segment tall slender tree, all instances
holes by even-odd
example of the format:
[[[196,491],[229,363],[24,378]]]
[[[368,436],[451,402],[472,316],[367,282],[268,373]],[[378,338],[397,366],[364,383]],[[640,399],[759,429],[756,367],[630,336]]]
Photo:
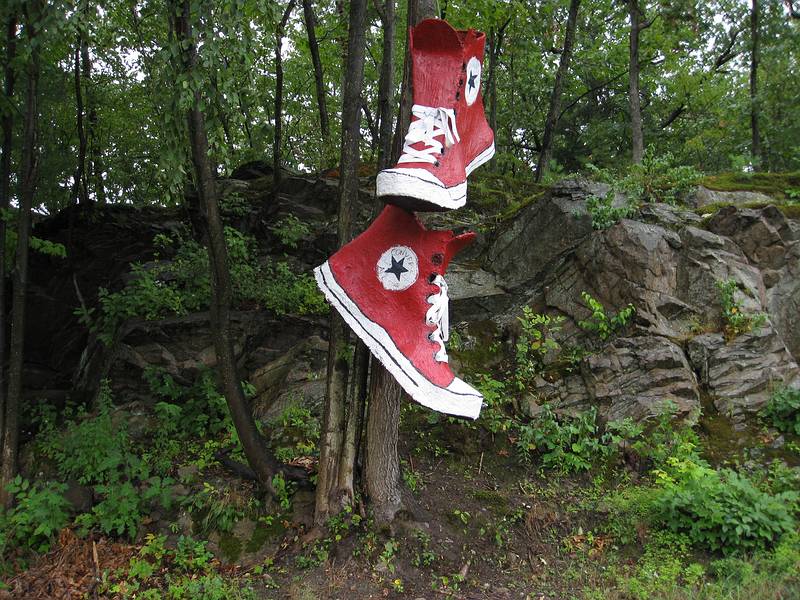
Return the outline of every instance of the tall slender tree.
[[[6,247],[7,227],[4,219],[0,219],[0,448],[2,448],[5,430],[6,390],[5,370],[6,356]],[[2,128],[2,158],[0,158],[0,208],[4,211],[8,209],[10,205],[13,137],[13,110],[5,110],[0,121]],[[4,93],[7,102],[12,102],[15,90],[16,74],[14,62],[16,56],[18,17],[17,13],[12,10],[8,16],[6,26],[6,46],[4,76]]]
[[[273,163],[274,190],[276,194],[281,178],[282,146],[283,106],[283,98],[284,76],[282,52],[282,45],[287,23],[295,4],[295,0],[289,1],[276,28],[275,37],[275,83],[274,118]]]
[[[320,455],[315,506],[315,522],[320,525],[354,498],[354,488],[355,432],[348,434],[345,427],[360,428],[361,424],[355,417],[359,412],[358,407],[348,403],[347,387],[349,367],[346,349],[349,331],[339,314],[332,310],[330,322],[326,395],[320,444]],[[366,0],[351,0],[348,24],[348,36],[342,104],[342,134],[340,152],[340,166],[338,222],[337,232],[339,247],[349,242],[353,235],[352,221],[354,200],[358,195],[358,179],[361,102],[366,44]]]
[[[228,408],[248,462],[260,484],[274,494],[273,478],[279,470],[278,463],[268,450],[255,422],[244,394],[237,371],[230,320],[230,308],[232,292],[224,230],[218,207],[218,193],[213,166],[209,157],[209,146],[204,114],[201,108],[202,102],[201,91],[195,77],[197,71],[198,55],[196,40],[192,30],[191,0],[170,0],[169,9],[172,29],[175,33],[182,61],[183,75],[193,84],[192,101],[186,115],[195,185],[205,219],[208,256],[211,273],[211,290],[210,317],[218,368]]]
[[[561,97],[563,90],[564,78],[569,68],[577,26],[577,18],[580,4],[580,0],[571,0],[569,8],[566,30],[558,67],[550,98],[550,103],[544,129],[539,156],[536,167],[535,180],[540,182],[549,165],[552,156],[553,138],[560,114]]]
[[[391,157],[392,118],[393,112],[392,100],[394,89],[394,42],[396,19],[395,0],[386,0],[378,11],[382,25],[382,55],[378,91],[379,136],[378,145],[378,170],[388,168]]]
[[[24,30],[28,56],[26,67],[27,78],[23,129],[21,166],[19,175],[20,187],[12,297],[11,332],[9,351],[8,384],[5,409],[0,475],[0,506],[6,506],[10,500],[6,487],[16,474],[17,470],[19,410],[23,391],[23,377],[25,330],[25,308],[28,279],[28,257],[31,223],[31,214],[37,183],[38,161],[37,133],[39,108],[38,103],[40,68],[40,35],[45,6],[42,0],[30,0],[24,4]]]
[[[759,115],[760,111],[758,89],[758,76],[760,57],[760,0],[752,0],[750,16],[751,44],[750,79],[750,115],[751,137],[751,158],[755,169],[759,170],[767,165],[762,165],[761,131],[760,133]]]
[[[319,50],[319,46],[316,35],[316,18],[311,0],[303,0],[303,7],[304,17],[312,63],[314,69],[315,87],[315,93],[317,101],[320,120],[320,131],[324,144],[328,141],[330,134],[329,118],[327,108],[323,68]]]
[[[641,163],[644,155],[644,142],[640,94],[640,74],[639,53],[640,35],[645,26],[642,21],[643,17],[643,10],[640,4],[640,0],[628,0],[628,6],[630,23],[629,40],[629,105],[632,148],[632,161],[636,164]]]

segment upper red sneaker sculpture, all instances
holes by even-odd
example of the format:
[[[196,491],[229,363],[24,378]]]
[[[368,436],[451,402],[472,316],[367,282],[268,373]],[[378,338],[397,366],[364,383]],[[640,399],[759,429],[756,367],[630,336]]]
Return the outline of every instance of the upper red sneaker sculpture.
[[[443,276],[452,257],[475,238],[473,233],[455,236],[452,231],[429,231],[413,215],[399,207],[388,205],[364,233],[342,248],[315,270],[316,281],[328,300],[352,329],[414,400],[432,409],[454,415],[478,418],[483,399],[479,392],[454,375],[449,367],[445,343],[448,338],[448,302],[447,285]]]
[[[472,30],[456,31],[445,20],[429,19],[421,22],[412,29],[409,42],[412,65],[413,104],[411,124],[405,138],[403,153],[395,167],[381,171],[376,178],[377,195],[386,202],[400,205],[410,210],[443,210],[459,208],[465,204],[467,192],[466,178],[475,169],[489,160],[495,152],[493,133],[485,118],[480,86],[485,34]]]

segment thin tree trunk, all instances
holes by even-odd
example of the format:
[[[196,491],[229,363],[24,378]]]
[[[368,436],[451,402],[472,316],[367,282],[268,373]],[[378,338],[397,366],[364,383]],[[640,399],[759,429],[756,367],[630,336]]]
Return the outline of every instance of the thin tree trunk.
[[[401,485],[399,459],[397,452],[399,433],[400,403],[402,389],[392,375],[375,360],[371,371],[367,433],[367,449],[365,486],[378,524],[390,523],[403,507]],[[405,55],[405,61],[401,108],[394,140],[392,162],[396,162],[402,148],[402,142],[410,122],[410,109],[413,96],[411,90],[410,53],[407,45]],[[437,13],[435,0],[409,0],[407,29],[427,18],[434,18]],[[403,114],[403,103],[407,104],[407,114]]]
[[[218,196],[213,168],[208,155],[208,142],[204,117],[199,107],[201,98],[199,90],[194,92],[194,102],[187,115],[195,183],[201,206],[206,218],[208,251],[212,282],[210,315],[218,368],[221,378],[225,397],[248,463],[260,484],[274,494],[272,479],[279,469],[277,462],[267,450],[254,420],[241,386],[237,373],[230,322],[231,284],[227,264],[227,251],[222,223],[217,204]],[[190,20],[190,0],[182,0],[180,7],[180,14],[175,17],[174,29],[178,40],[183,46],[183,65],[188,74],[195,70],[198,58]],[[173,6],[170,15],[177,15]]]
[[[641,21],[641,12],[638,0],[629,0],[630,31],[629,52],[629,94],[630,120],[632,132],[632,160],[634,164],[641,164],[644,152],[643,130],[640,100],[639,77],[640,70],[639,63],[639,39],[642,28]]]
[[[328,359],[328,375],[320,445],[320,457],[315,504],[315,521],[319,526],[353,499],[353,462],[344,463],[344,459],[355,461],[355,449],[343,447],[346,438],[352,445],[356,436],[345,434],[347,407],[347,386],[349,363],[343,350],[347,347],[349,331],[337,312],[331,310]],[[339,192],[338,226],[337,230],[339,247],[347,243],[352,239],[352,204],[358,193],[358,177],[361,104],[360,100],[363,77],[366,46],[366,0],[351,0],[350,7],[346,63],[342,102],[342,129]],[[351,405],[350,413],[356,410]]]
[[[386,0],[380,14],[383,27],[383,48],[378,89],[379,134],[378,151],[378,170],[388,168],[391,157],[392,127],[394,76],[394,40],[396,21],[395,0]]]
[[[370,389],[370,398],[367,431],[366,489],[377,525],[390,524],[403,506],[398,449],[398,430],[400,414],[402,390],[395,380],[384,368],[374,361],[375,367]]]
[[[2,448],[5,431],[6,389],[5,373],[6,353],[6,304],[5,300],[6,290],[6,245],[7,227],[4,219],[0,219],[0,449]],[[10,206],[11,155],[13,144],[13,112],[9,110],[4,112],[2,116],[2,157],[0,164],[0,208],[5,211]],[[6,100],[10,103],[13,99],[15,83],[15,71],[13,67],[13,62],[16,56],[17,32],[17,14],[11,14],[8,19],[6,30],[6,56],[4,90]]]
[[[95,199],[98,203],[105,203],[105,196],[102,175],[102,161],[97,132],[98,119],[94,91],[91,79],[91,72],[92,64],[89,52],[88,44],[85,39],[81,49],[82,78],[86,93],[86,102],[87,128],[86,135],[89,157],[89,166],[86,185],[87,189],[87,199],[89,195],[89,182],[91,181]],[[88,1],[84,5],[88,23],[89,8]]]
[[[323,142],[327,142],[330,136],[329,121],[326,99],[323,68],[319,52],[319,48],[315,30],[316,26],[316,17],[313,10],[311,0],[303,0],[303,4],[304,18],[315,77],[315,88],[319,114],[320,118],[320,125]]]
[[[760,170],[766,165],[762,165],[762,153],[759,120],[758,81],[758,70],[760,58],[760,0],[752,0],[752,7],[750,16],[751,32],[751,53],[750,76],[750,114],[752,141],[751,146],[751,153],[754,170]]]
[[[88,203],[87,175],[86,166],[87,138],[84,126],[85,115],[84,110],[82,75],[81,59],[83,48],[87,45],[83,34],[79,28],[74,53],[74,83],[76,103],[76,121],[79,145],[77,162],[72,193],[73,203]]]
[[[580,0],[571,0],[570,4],[564,41],[559,64],[551,94],[550,103],[543,134],[542,145],[537,164],[535,180],[540,182],[549,165],[552,155],[553,138],[559,117],[564,78],[569,68],[577,25],[577,18]]]
[[[40,0],[32,0],[25,5],[25,26],[27,41],[30,48],[30,55],[27,66],[27,83],[20,176],[20,190],[14,277],[12,299],[11,332],[9,359],[8,394],[6,399],[0,483],[0,506],[8,506],[10,498],[5,486],[15,477],[17,470],[18,440],[18,421],[21,396],[24,355],[25,304],[28,279],[28,251],[31,223],[31,211],[36,190],[38,165],[37,146],[39,67],[40,46],[37,39],[43,7]]]
[[[274,105],[274,138],[273,145],[274,193],[277,193],[281,178],[281,167],[282,121],[283,99],[283,81],[284,77],[281,51],[283,39],[287,22],[294,7],[295,0],[290,0],[284,11],[281,19],[276,30],[275,63],[275,67],[276,73],[275,77],[276,85]]]

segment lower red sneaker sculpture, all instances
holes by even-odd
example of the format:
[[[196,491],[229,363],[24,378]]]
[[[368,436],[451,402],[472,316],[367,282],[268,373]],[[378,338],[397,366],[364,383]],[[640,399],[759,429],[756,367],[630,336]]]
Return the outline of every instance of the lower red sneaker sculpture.
[[[415,216],[401,208],[389,205],[364,233],[342,248],[314,271],[317,282],[327,299],[364,343],[414,400],[425,406],[447,414],[478,418],[483,399],[479,392],[453,374],[449,366],[445,343],[448,338],[448,291],[444,276],[448,263],[455,254],[475,238],[474,232],[455,236],[452,231],[433,231],[425,229]]]

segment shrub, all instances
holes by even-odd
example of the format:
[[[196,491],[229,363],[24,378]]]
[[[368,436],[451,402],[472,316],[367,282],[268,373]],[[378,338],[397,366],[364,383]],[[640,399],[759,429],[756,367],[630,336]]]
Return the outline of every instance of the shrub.
[[[108,346],[112,343],[117,328],[128,319],[158,320],[172,315],[182,315],[205,308],[211,295],[211,285],[207,251],[199,242],[178,235],[173,238],[160,234],[153,240],[158,249],[155,262],[149,265],[133,264],[131,268],[132,277],[124,288],[113,293],[102,287],[98,292],[99,312],[94,309],[78,309],[78,315]],[[238,304],[256,304],[279,313],[322,314],[328,308],[311,275],[294,273],[287,263],[263,264],[258,261],[254,239],[231,227],[225,227],[225,233],[234,302]],[[173,256],[171,260],[160,259],[162,251]]]
[[[588,309],[592,312],[588,319],[579,321],[578,325],[586,331],[596,333],[601,340],[605,341],[620,330],[629,323],[636,310],[632,304],[629,304],[614,315],[607,314],[604,306],[587,292],[583,291],[581,296]]]
[[[294,215],[290,214],[282,218],[274,225],[270,229],[278,238],[283,245],[289,248],[293,249],[297,248],[298,242],[311,232],[307,223],[302,221]]]
[[[0,508],[0,558],[10,549],[24,547],[39,552],[47,551],[55,534],[69,523],[69,504],[64,496],[67,486],[60,483],[51,482],[39,484],[32,484],[18,475],[5,487],[14,500],[14,505],[4,513]]]
[[[731,339],[743,333],[757,330],[766,323],[767,317],[766,313],[746,313],[742,311],[741,302],[735,298],[735,293],[738,288],[736,280],[731,278],[723,281],[717,281],[716,283],[720,296],[720,301],[722,308],[721,314],[724,324],[726,336]]]
[[[784,432],[788,432],[800,435],[800,389],[785,387],[774,391],[767,403],[761,411],[761,415],[764,420],[771,425]]]
[[[625,173],[617,174],[588,164],[589,171],[595,178],[610,184],[613,188],[626,194],[631,202],[637,204],[644,202],[665,202],[671,204],[678,204],[700,180],[702,173],[689,166],[676,165],[676,159],[670,152],[657,157],[650,146],[646,151],[641,163],[631,165]]]
[[[593,229],[600,230],[607,229],[614,225],[622,219],[632,216],[638,209],[634,204],[630,203],[620,207],[614,207],[615,192],[611,190],[603,197],[591,196],[586,199],[586,208],[591,217]]]
[[[523,317],[518,317],[521,327],[521,332],[515,347],[515,364],[514,381],[518,390],[522,391],[529,385],[536,376],[544,371],[546,361],[554,359],[562,349],[555,336],[561,329],[565,318],[561,316],[551,316],[534,312],[529,306],[524,306],[523,311]]]
[[[170,501],[169,487],[173,480],[153,473],[149,465],[135,449],[125,429],[112,418],[111,399],[108,382],[104,382],[99,393],[97,414],[90,415],[80,412],[67,420],[62,430],[57,433],[51,424],[38,434],[36,444],[40,451],[56,463],[59,475],[63,479],[74,479],[83,484],[93,486],[96,493],[101,499],[90,512],[79,516],[75,521],[84,529],[97,527],[105,533],[135,537],[138,527],[153,501],[158,501],[163,507],[169,507]]]
[[[576,416],[557,417],[549,405],[545,404],[542,408],[542,412],[529,424],[520,425],[516,444],[517,450],[523,462],[531,462],[532,452],[538,450],[541,454],[543,465],[548,468],[556,468],[565,473],[589,470],[594,462],[609,455],[610,449],[601,438],[600,429],[597,419],[597,410],[593,408]]]
[[[796,522],[790,508],[797,503],[798,494],[795,490],[772,494],[758,489],[750,479],[730,469],[714,470],[701,460],[681,460],[673,458],[669,462],[668,471],[657,471],[657,480],[663,489],[656,501],[656,507],[661,521],[673,531],[686,533],[693,544],[727,555],[762,548],[775,542],[796,528]]]

